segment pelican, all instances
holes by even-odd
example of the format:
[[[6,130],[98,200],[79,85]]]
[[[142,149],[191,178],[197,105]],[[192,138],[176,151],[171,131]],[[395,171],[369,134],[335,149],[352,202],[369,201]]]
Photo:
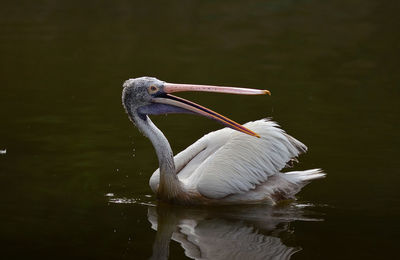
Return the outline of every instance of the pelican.
[[[298,155],[306,151],[307,147],[299,141],[289,135],[274,122],[268,119],[259,120],[242,125],[209,109],[195,103],[173,95],[170,93],[185,91],[200,91],[252,95],[270,94],[267,90],[201,85],[180,84],[168,83],[152,77],[140,77],[125,81],[123,85],[122,102],[129,118],[144,135],[149,138],[156,152],[160,166],[152,175],[149,182],[151,188],[159,200],[171,203],[188,205],[245,204],[265,203],[273,205],[284,199],[292,199],[297,192],[311,180],[322,178],[326,175],[319,169],[300,171],[281,172],[283,169],[295,161]],[[210,133],[204,136],[174,157],[170,144],[164,135],[154,124],[147,115],[169,114],[167,113],[188,113],[201,115],[215,120],[228,127]]]

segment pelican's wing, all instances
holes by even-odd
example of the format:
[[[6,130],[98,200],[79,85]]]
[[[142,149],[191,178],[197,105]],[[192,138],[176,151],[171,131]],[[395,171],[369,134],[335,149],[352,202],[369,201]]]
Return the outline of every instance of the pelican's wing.
[[[287,134],[274,122],[265,119],[247,123],[244,126],[259,134],[261,138],[251,136],[229,129],[225,129],[209,134],[206,141],[209,146],[221,142],[218,138],[223,139],[224,144],[217,147],[212,153],[208,153],[206,158],[200,158],[202,162],[189,177],[181,180],[189,187],[196,184],[196,190],[204,196],[213,199],[220,199],[231,194],[238,194],[246,192],[253,189],[258,185],[267,181],[268,177],[278,173],[281,169],[285,167],[287,162],[301,153],[306,151],[307,147],[297,140]],[[224,134],[224,138],[221,138],[221,134]]]

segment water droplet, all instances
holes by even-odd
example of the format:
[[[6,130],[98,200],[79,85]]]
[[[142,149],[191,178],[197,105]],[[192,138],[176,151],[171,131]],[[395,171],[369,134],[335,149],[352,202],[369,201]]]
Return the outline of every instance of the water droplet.
[[[110,203],[117,204],[129,204],[136,203],[136,200],[135,199],[123,198],[113,198],[109,200]]]

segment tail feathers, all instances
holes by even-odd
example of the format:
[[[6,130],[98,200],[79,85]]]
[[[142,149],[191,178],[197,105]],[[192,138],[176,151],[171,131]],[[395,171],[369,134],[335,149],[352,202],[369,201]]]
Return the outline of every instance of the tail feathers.
[[[322,169],[310,169],[312,170],[298,171],[293,171],[285,173],[285,175],[290,181],[298,183],[299,182],[308,182],[312,180],[317,179],[324,178],[326,175],[327,174],[323,172]]]

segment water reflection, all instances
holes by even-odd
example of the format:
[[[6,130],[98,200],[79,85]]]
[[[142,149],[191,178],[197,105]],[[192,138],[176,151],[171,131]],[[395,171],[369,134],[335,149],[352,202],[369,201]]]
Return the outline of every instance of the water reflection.
[[[153,247],[153,254],[151,259],[168,259],[169,253],[169,246],[171,239],[179,243],[182,247],[186,256],[192,259],[289,259],[292,255],[301,250],[299,246],[287,246],[294,237],[293,229],[289,226],[291,222],[296,220],[305,221],[319,221],[321,220],[305,216],[307,212],[302,207],[294,205],[279,207],[263,206],[256,206],[217,208],[185,208],[168,205],[159,205],[155,207],[148,207],[148,219],[153,229],[157,231],[156,237]]]

